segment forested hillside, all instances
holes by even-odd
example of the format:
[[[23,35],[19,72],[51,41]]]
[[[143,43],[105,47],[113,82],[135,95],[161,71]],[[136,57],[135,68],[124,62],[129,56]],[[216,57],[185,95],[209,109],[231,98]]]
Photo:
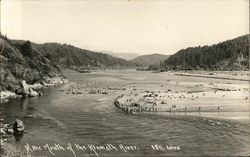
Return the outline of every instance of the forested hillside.
[[[62,76],[60,68],[54,63],[44,56],[38,51],[32,47],[31,43],[28,41],[21,44],[8,39],[5,37],[0,35],[0,60],[1,64],[0,69],[0,89],[2,90],[15,91],[15,89],[19,88],[20,83],[23,79],[28,83],[34,83],[39,81],[43,79],[43,77],[52,77],[56,75]]]
[[[70,45],[54,43],[38,44],[30,42],[31,41],[13,40],[9,39],[5,36],[0,35],[0,60],[1,64],[0,69],[0,86],[1,90],[14,91],[19,85],[22,80],[24,80],[30,84],[41,81],[45,77],[52,77],[56,75],[62,76],[61,69],[65,68],[69,68],[77,70],[109,68],[126,68],[134,65],[125,60],[111,56],[106,54],[94,52],[87,50],[81,49]]]
[[[31,43],[32,47],[36,50],[61,68],[69,68],[80,67],[88,69],[101,68],[126,68],[131,66],[130,62],[127,61],[119,58],[113,57],[110,55],[102,53],[95,52],[75,47],[71,45],[55,43],[49,43],[41,44]],[[12,42],[14,42],[22,45],[27,41],[24,41],[16,40]]]
[[[163,68],[168,69],[187,69],[185,70],[192,69],[200,69],[223,70],[245,70],[249,68],[249,35],[245,35],[240,37],[239,37],[232,40],[228,40],[211,46],[196,47],[192,47],[178,51],[177,53],[171,56],[166,60]]]

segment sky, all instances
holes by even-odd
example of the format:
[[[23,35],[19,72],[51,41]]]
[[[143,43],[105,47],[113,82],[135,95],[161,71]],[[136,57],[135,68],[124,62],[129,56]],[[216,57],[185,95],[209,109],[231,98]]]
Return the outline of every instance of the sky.
[[[128,0],[130,1],[122,0],[53,0],[1,0],[1,32],[10,38],[28,40],[39,43],[54,42],[70,44],[82,48],[97,51],[109,51],[117,53],[127,53],[148,54],[153,53],[172,54],[181,49],[194,46],[211,45],[226,40],[235,38],[242,35],[249,34],[249,0]]]

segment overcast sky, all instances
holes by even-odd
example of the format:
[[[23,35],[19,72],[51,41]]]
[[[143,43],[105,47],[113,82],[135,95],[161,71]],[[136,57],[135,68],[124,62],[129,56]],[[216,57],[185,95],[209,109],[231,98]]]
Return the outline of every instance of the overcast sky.
[[[122,0],[118,1],[112,0],[96,0],[94,1],[86,0],[1,0],[1,32],[10,38],[30,40],[38,43],[51,42],[55,42],[71,44],[82,48],[99,51],[110,51],[118,53],[123,52],[129,52],[141,54],[157,53],[172,54],[183,48],[192,46],[207,45],[213,44],[221,41],[234,38],[249,33],[249,0],[146,0],[136,1],[132,0],[128,1]]]

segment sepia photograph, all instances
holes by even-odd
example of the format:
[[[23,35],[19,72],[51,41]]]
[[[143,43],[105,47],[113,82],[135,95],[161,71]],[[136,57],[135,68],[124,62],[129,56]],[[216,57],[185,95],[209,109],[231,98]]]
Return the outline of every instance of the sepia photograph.
[[[0,157],[144,157],[219,156],[250,156],[250,89],[249,55],[250,51],[249,18],[249,0],[0,0]]]

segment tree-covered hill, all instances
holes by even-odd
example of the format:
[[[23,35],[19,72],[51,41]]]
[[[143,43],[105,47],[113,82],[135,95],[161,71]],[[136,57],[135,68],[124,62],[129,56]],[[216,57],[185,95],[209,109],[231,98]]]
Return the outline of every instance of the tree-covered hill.
[[[55,63],[61,68],[69,68],[80,67],[89,69],[102,68],[127,68],[133,66],[131,63],[123,59],[111,56],[111,55],[106,54],[92,51],[84,49],[78,48],[74,46],[66,44],[52,43],[47,43],[41,44],[31,43],[32,47],[36,50],[54,63]],[[23,44],[27,41],[16,40],[14,42],[19,44]]]
[[[73,46],[64,44],[64,45],[59,44],[55,43],[48,43],[44,44],[34,44],[34,47],[40,52],[52,61],[56,63],[61,67],[65,68],[69,68],[73,66],[84,66],[90,68],[120,68],[129,67],[130,63],[127,61],[119,58],[113,57],[110,55],[102,53],[95,52],[83,49],[78,48]]]
[[[62,76],[61,69],[65,68],[69,68],[81,71],[87,69],[112,68],[126,68],[134,65],[125,60],[111,56],[106,54],[94,52],[87,50],[81,49],[70,45],[54,43],[39,44],[33,43],[29,41],[15,40],[8,39],[7,37],[0,34],[0,60],[1,64],[0,69],[0,89],[3,90],[14,91],[15,89],[22,80],[24,80],[28,83],[33,83],[41,81],[45,77]]]
[[[20,84],[21,81],[24,80],[28,83],[33,83],[41,81],[45,77],[52,77],[56,75],[62,76],[60,68],[58,66],[32,47],[32,45],[28,40],[22,44],[10,40],[5,37],[0,35],[0,64],[1,62],[0,71],[0,90],[7,90],[12,92],[16,90]]]
[[[175,69],[177,70],[184,69],[188,70],[195,69],[228,70],[245,70],[249,68],[249,35],[245,35],[234,39],[225,41],[211,46],[196,47],[192,47],[185,49],[183,49],[172,55],[165,61],[164,68],[167,69]]]

